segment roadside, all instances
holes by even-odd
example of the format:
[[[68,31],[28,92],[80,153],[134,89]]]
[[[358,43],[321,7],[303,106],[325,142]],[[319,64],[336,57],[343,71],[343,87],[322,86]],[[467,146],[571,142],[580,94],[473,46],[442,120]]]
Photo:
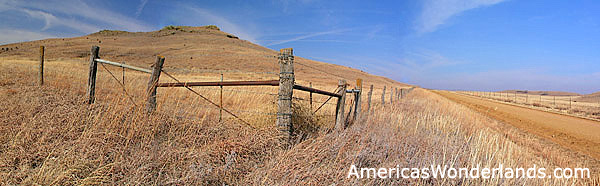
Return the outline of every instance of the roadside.
[[[487,100],[453,93],[445,91],[433,91],[436,93],[455,102],[466,106],[474,110],[522,130],[553,142],[554,143],[571,150],[575,151],[590,157],[579,157],[587,159],[592,158],[596,168],[600,159],[600,122],[569,116],[511,105]],[[573,154],[568,157],[573,157]]]

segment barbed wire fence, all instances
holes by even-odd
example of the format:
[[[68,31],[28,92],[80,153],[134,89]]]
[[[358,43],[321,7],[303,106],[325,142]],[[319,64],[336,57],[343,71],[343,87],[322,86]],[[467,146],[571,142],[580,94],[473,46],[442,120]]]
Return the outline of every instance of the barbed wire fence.
[[[185,58],[236,56],[243,59],[250,57],[266,59],[277,59],[279,67],[275,67],[271,69],[279,69],[279,72],[269,70],[263,71],[222,70],[206,69],[193,69],[163,68],[165,56],[157,56],[151,70],[130,65],[125,62],[114,62],[99,58],[99,46],[92,46],[90,54],[87,94],[87,104],[93,104],[96,98],[95,93],[97,67],[98,62],[112,79],[121,89],[124,95],[134,107],[138,107],[136,99],[146,99],[145,107],[148,114],[155,113],[156,107],[157,87],[170,88],[179,87],[184,88],[200,98],[205,103],[193,103],[194,107],[203,108],[209,110],[218,110],[220,122],[223,118],[235,119],[248,126],[254,128],[252,124],[245,120],[239,115],[258,115],[276,117],[278,128],[290,138],[291,134],[291,115],[305,117],[328,117],[335,118],[334,130],[344,130],[351,122],[361,119],[362,101],[362,80],[357,80],[356,86],[352,89],[347,88],[348,84],[345,77],[303,63],[295,62],[292,49],[282,49],[278,55],[232,54],[219,54],[169,55],[172,59]],[[254,109],[226,108],[223,102],[223,91],[231,94],[256,95],[272,96],[277,104],[277,112]],[[309,87],[296,84],[294,78],[294,63],[328,76],[340,78],[338,85],[332,92],[313,88],[311,82]],[[139,97],[132,95],[126,86],[125,69],[150,74],[150,79],[143,95]],[[190,73],[210,73],[221,74],[221,81],[209,82],[184,82],[170,73]],[[278,75],[278,80],[242,81],[224,81],[222,76],[226,74],[235,74]],[[228,86],[269,86],[278,87],[279,93],[264,91],[251,90],[243,88],[224,89]],[[390,103],[395,99],[400,99],[413,88],[409,89],[392,89],[389,95]],[[292,101],[302,104],[310,105],[309,112],[293,113],[292,106]],[[104,55],[120,57],[148,57],[131,53],[119,54],[114,50]],[[43,74],[44,50],[41,46],[40,53],[40,85],[43,85]],[[366,111],[368,116],[371,110],[371,96],[373,92],[373,85],[371,85],[368,98],[368,103]],[[218,102],[205,95],[206,91],[210,92],[218,91],[219,95]],[[335,115],[328,112],[319,112],[326,106],[335,106]],[[158,83],[162,73],[174,82],[170,83]],[[105,65],[120,67],[122,72],[120,80],[116,72]],[[293,90],[299,90],[303,92],[308,92],[308,97],[293,94]],[[219,87],[204,89],[200,92],[192,88],[197,86],[210,87]],[[382,105],[386,103],[384,99],[385,95],[385,86],[382,95]],[[179,118],[193,119],[195,117],[183,116],[175,116]],[[345,100],[348,93],[354,95],[349,100]],[[312,95],[325,96],[320,99]],[[337,103],[333,102],[331,98],[337,98]],[[350,108],[344,113],[345,107]],[[228,115],[223,117],[223,111]]]

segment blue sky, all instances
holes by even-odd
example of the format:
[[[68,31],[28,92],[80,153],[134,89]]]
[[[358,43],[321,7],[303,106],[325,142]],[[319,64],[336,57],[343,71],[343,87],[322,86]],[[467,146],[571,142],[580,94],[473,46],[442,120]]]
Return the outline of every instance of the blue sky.
[[[55,37],[70,37],[83,35],[103,29],[115,29],[131,31],[153,31],[168,25],[216,25],[226,32],[232,33],[243,39],[274,49],[293,47],[296,55],[316,60],[354,67],[374,74],[386,76],[399,81],[435,89],[492,90],[516,89],[535,90],[558,90],[585,93],[600,91],[600,2],[592,0],[555,1],[545,0],[478,0],[364,1],[271,0],[259,1],[173,1],[139,0],[124,1],[116,0],[99,1],[69,0],[48,1],[0,0],[0,43],[7,43]]]

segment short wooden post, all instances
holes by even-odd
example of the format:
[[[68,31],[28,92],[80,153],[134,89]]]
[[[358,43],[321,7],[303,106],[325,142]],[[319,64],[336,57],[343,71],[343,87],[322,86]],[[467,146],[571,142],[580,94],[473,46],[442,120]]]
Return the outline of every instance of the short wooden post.
[[[155,111],[156,107],[156,98],[157,88],[156,86],[159,80],[160,75],[161,73],[165,58],[162,56],[157,56],[156,59],[154,66],[153,64],[153,69],[147,88],[147,93],[148,97],[147,98],[146,109],[147,113],[151,113]]]
[[[94,60],[99,58],[99,47],[97,46],[92,46],[91,50],[89,72],[87,96],[88,98],[87,103],[90,104],[94,103],[95,99],[95,88],[97,69],[97,62]]]
[[[367,111],[366,109],[367,113],[366,111],[367,114],[365,118],[365,119],[368,118],[371,113],[370,110],[371,105],[371,101],[373,89],[373,85],[370,85],[370,89],[368,94],[367,107]]]
[[[404,97],[404,92],[403,94],[404,90],[402,87],[400,90],[400,98],[403,99]]]
[[[344,130],[346,126],[345,122],[344,113],[345,106],[346,92],[347,85],[346,80],[339,80],[338,84],[338,88],[339,90],[337,93],[341,96],[338,100],[336,108],[336,119],[335,130],[339,131]]]
[[[223,121],[222,120],[223,103],[223,87],[221,84],[220,89],[220,103],[219,107],[220,105],[219,116],[219,122]],[[221,82],[223,82],[223,74],[221,74]]]
[[[293,129],[292,118],[293,111],[292,106],[293,86],[295,81],[293,63],[294,59],[292,47],[285,49],[281,49],[279,55],[279,63],[280,67],[279,80],[278,105],[277,117],[276,124],[279,130],[284,136],[285,143],[289,145],[291,141]]]
[[[44,62],[45,48],[44,46],[40,46],[39,61],[40,59],[39,68],[39,84],[41,87],[44,83]]]
[[[386,86],[384,86],[381,98],[382,105],[385,105],[385,98]]]
[[[394,90],[394,89],[392,86],[390,89],[390,104],[393,104]]]
[[[310,109],[312,112],[313,106],[313,93],[311,92],[310,91],[309,96]],[[309,82],[309,87],[312,88],[312,82]]]
[[[122,83],[125,87],[125,67],[122,67]],[[122,63],[125,64],[125,62]]]
[[[357,117],[360,121],[361,117],[361,109],[362,111],[361,105],[362,99],[361,101],[362,91],[362,79],[357,79],[356,82],[356,89],[359,91],[355,93],[355,103],[354,116],[353,121],[357,121]]]

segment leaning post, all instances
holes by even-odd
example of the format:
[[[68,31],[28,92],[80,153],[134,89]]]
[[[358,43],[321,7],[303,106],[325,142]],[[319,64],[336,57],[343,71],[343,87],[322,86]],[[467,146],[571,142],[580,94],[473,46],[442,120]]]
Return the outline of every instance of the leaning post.
[[[293,60],[294,62],[293,49],[291,48],[287,48],[285,49],[281,49],[279,54],[278,61],[280,67],[279,80],[278,105],[277,117],[276,124],[279,130],[284,136],[285,144],[289,145],[291,141],[293,129],[292,118],[293,111],[292,110],[292,105],[293,87],[295,79],[294,75]]]
[[[346,91],[347,85],[346,80],[339,80],[338,85],[338,89],[340,90],[336,93],[340,95],[340,96],[337,103],[336,110],[336,118],[335,129],[336,131],[340,131],[344,130],[346,126],[345,122],[344,113],[346,95]]]
[[[157,56],[155,61],[150,79],[147,86],[147,95],[146,112],[149,114],[155,111],[156,109],[156,100],[157,86],[164,62],[165,58],[162,56]]]
[[[97,67],[97,63],[95,60],[99,58],[99,47],[97,46],[92,46],[91,50],[89,70],[88,84],[87,95],[88,98],[87,103],[90,104],[94,103],[95,99],[95,87],[96,81]]]

